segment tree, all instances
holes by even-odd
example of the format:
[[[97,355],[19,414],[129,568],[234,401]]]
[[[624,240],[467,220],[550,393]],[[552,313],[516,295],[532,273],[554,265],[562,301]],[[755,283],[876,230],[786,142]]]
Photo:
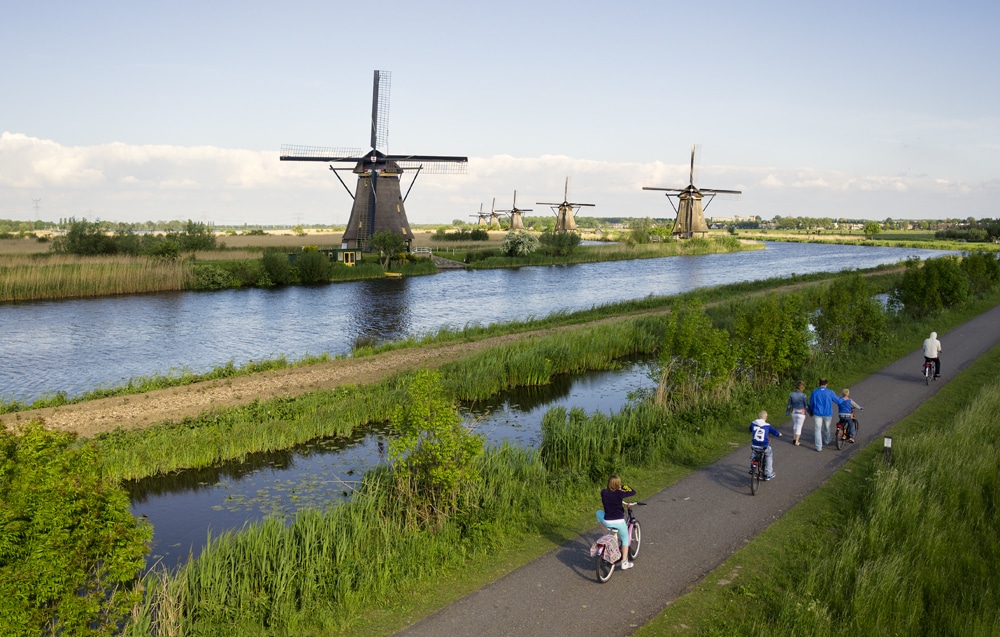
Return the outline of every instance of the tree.
[[[512,257],[525,256],[533,252],[537,249],[539,244],[538,240],[535,236],[523,231],[512,231],[507,234],[501,247],[501,251],[507,256]]]
[[[970,293],[970,282],[955,258],[942,257],[927,260],[922,264],[916,259],[907,262],[907,268],[900,283],[893,293],[893,299],[902,306],[905,312],[914,317],[922,317],[966,301]]]
[[[736,355],[727,331],[713,326],[711,320],[698,302],[687,302],[674,307],[668,317],[659,361],[651,376],[658,382],[655,401],[659,405],[681,406],[697,399],[710,399],[730,382],[736,365]]]
[[[875,291],[864,277],[856,272],[841,277],[834,281],[821,297],[819,311],[814,318],[813,322],[821,343],[830,351],[841,351],[865,342],[877,342],[883,337],[888,317],[882,304],[875,296]]]
[[[369,244],[374,252],[379,253],[379,261],[383,268],[388,268],[392,259],[397,255],[403,252],[406,245],[406,240],[402,236],[387,230],[374,233],[370,238]]]
[[[447,396],[441,382],[440,373],[435,370],[423,369],[407,379],[404,387],[405,397],[394,406],[388,419],[396,435],[390,440],[389,455],[393,462],[394,481],[401,500],[407,503],[406,512],[416,514],[420,524],[438,525],[456,509],[462,488],[481,480],[475,461],[483,454],[484,444],[482,438],[473,434],[463,426],[455,404]]]
[[[867,239],[874,239],[877,235],[881,233],[882,229],[879,223],[875,221],[870,221],[865,223],[863,227],[863,231]]]
[[[770,294],[762,300],[747,306],[741,306],[737,311],[734,328],[734,338],[738,345],[739,367],[749,381],[759,386],[767,385],[804,364],[810,355],[810,340],[807,317],[802,304],[802,298],[799,294],[785,295]]]
[[[73,434],[49,431],[36,421],[25,426],[19,433],[0,430],[0,618],[0,634],[12,637],[46,635],[118,635],[118,625],[142,596],[136,585],[152,535],[152,526],[130,514],[128,494],[102,472],[96,444],[77,442]]]
[[[539,242],[544,249],[546,254],[553,256],[567,256],[571,254],[580,243],[580,237],[577,233],[568,231],[547,231],[539,237]]]

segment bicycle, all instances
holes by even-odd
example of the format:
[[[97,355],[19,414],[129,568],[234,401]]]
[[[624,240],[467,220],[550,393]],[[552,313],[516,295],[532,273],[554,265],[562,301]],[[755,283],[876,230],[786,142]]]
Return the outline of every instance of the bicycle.
[[[854,412],[850,412],[849,419],[839,419],[836,426],[836,446],[838,450],[842,449],[846,443],[852,439],[849,434],[849,430],[847,426],[850,421],[853,421],[854,429],[854,436],[856,437],[859,431],[860,425],[858,420],[855,416]]]
[[[752,452],[750,469],[751,491],[753,496],[758,492],[760,483],[766,480],[765,469],[766,460],[765,455],[765,447],[752,447]]]
[[[936,380],[937,376],[936,377],[934,366],[934,362],[930,360],[925,360],[923,368],[923,372],[925,383],[925,385],[929,385],[931,380]]]
[[[619,538],[617,529],[605,527],[608,533],[597,540],[591,548],[591,554],[595,560],[595,570],[599,581],[603,583],[609,580],[615,569],[616,565],[622,562]],[[644,502],[622,502],[626,509],[626,524],[629,531],[630,542],[628,548],[628,558],[633,561],[638,554],[641,544],[641,527],[632,510],[635,505],[645,506]]]

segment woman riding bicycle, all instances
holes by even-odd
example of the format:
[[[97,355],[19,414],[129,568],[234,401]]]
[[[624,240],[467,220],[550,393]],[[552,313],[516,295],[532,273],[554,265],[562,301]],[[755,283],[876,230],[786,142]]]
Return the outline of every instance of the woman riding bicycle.
[[[598,510],[596,514],[599,522],[603,525],[617,530],[619,539],[622,545],[622,559],[621,568],[624,570],[632,567],[633,563],[628,560],[628,548],[630,541],[628,529],[625,519],[623,501],[627,498],[635,496],[636,492],[628,487],[623,485],[619,476],[613,474],[609,479],[607,487],[601,491],[603,510]]]

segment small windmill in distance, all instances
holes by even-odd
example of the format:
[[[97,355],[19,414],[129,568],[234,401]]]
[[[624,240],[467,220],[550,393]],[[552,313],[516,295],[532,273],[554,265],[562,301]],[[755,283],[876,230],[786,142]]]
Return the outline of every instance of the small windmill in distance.
[[[510,230],[524,230],[524,226],[523,222],[522,213],[532,211],[532,209],[519,209],[516,205],[516,189],[513,195],[513,201],[512,208],[508,210],[502,210],[496,211],[497,215],[503,214],[510,217]]]
[[[564,193],[564,200],[560,203],[537,202],[538,205],[547,205],[551,206],[556,216],[555,231],[560,232],[571,231],[575,231],[577,228],[575,220],[575,212],[578,208],[587,206],[592,207],[596,204],[574,203],[568,202],[568,175],[565,180]]]
[[[702,233],[707,233],[709,229],[704,217],[704,211],[716,195],[731,196],[736,199],[743,191],[699,188],[694,186],[693,181],[695,158],[695,148],[693,144],[691,154],[689,185],[683,188],[642,187],[644,190],[665,191],[668,198],[677,197],[679,202],[676,206],[671,198],[670,202],[677,215],[672,234],[681,238],[691,238],[695,232]],[[707,202],[703,205],[703,198],[707,198]]]
[[[474,213],[469,216],[477,219],[477,225],[482,226],[486,226],[489,213],[483,211],[483,205],[481,202],[480,210],[478,213]]]
[[[371,251],[369,240],[376,232],[387,231],[404,237],[408,247],[414,238],[405,213],[404,202],[421,170],[428,173],[464,173],[467,167],[468,157],[450,156],[387,154],[387,126],[390,80],[391,74],[387,71],[374,70],[371,127],[371,150],[364,154],[360,149],[345,149],[289,145],[281,146],[280,161],[307,161],[330,162],[330,168],[347,191],[352,193],[336,171],[351,170],[358,178],[355,193],[351,195],[354,201],[348,225],[341,242],[343,250]],[[400,193],[400,178],[405,170],[416,170],[405,196]],[[334,168],[332,162],[355,163],[354,168]]]
[[[495,197],[491,206],[491,211],[488,213],[482,210],[482,203],[479,213],[471,215],[473,217],[478,217],[478,225],[487,227],[489,229],[500,229],[500,220],[501,212],[495,210]]]

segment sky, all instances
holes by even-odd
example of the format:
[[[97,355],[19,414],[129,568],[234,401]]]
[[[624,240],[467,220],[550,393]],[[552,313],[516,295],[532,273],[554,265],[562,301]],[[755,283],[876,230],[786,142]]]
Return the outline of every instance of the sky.
[[[870,219],[1000,218],[1000,2],[722,0],[630,2],[553,1],[364,3],[339,1],[75,2],[0,0],[0,219],[56,221],[67,217],[130,222],[188,219],[220,225],[346,224],[352,204],[350,195],[323,163],[278,161],[281,144],[369,148],[373,70],[390,70],[388,152],[468,156],[466,175],[419,175],[404,205],[411,225],[475,220],[479,209],[519,207],[534,216],[552,213],[542,202],[561,201],[567,176],[570,202],[593,203],[581,216],[673,218],[670,199],[641,187],[686,187],[692,146],[697,145],[695,185],[743,191],[739,198],[712,200],[705,216],[798,216]]]

